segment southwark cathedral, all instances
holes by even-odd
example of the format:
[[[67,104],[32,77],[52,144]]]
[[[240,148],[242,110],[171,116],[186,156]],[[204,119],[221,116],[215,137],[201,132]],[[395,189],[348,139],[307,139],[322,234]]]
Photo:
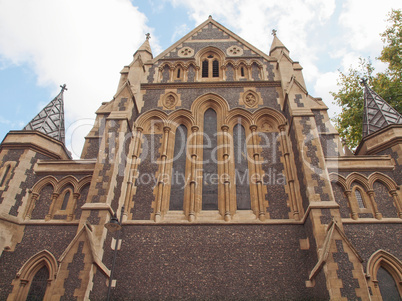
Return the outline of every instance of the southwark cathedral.
[[[274,32],[270,51],[263,52],[209,17],[206,21],[156,57],[152,53],[148,35],[142,45],[122,69],[115,95],[105,95],[105,102],[100,103],[92,129],[86,136],[80,159],[73,159],[65,146],[63,95],[66,87],[21,130],[9,132],[0,145],[0,300],[402,300],[402,116],[364,82],[364,112],[363,139],[353,154],[342,146],[338,133],[331,124],[324,101],[309,94],[304,81],[301,64],[290,57],[290,52]]]

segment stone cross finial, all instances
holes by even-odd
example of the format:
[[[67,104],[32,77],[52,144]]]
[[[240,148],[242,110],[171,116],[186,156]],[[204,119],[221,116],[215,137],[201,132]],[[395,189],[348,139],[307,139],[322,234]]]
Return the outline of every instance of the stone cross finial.
[[[146,34],[146,38],[148,41],[151,37],[150,38],[150,33],[148,33]]]
[[[275,36],[276,36],[277,30],[275,29],[272,30],[272,35]]]
[[[69,90],[66,88],[66,84],[62,85],[59,86],[62,88],[62,92],[64,92],[64,90]]]

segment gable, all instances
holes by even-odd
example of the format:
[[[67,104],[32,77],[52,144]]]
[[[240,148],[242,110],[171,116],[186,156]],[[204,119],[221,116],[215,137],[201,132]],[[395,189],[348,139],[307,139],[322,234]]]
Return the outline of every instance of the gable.
[[[154,64],[159,65],[158,61],[180,59],[194,59],[198,51],[208,46],[220,49],[228,58],[232,57],[233,58],[259,58],[263,57],[268,60],[274,60],[266,54],[250,44],[220,24],[210,17],[210,18],[174,44],[159,55],[153,60]]]

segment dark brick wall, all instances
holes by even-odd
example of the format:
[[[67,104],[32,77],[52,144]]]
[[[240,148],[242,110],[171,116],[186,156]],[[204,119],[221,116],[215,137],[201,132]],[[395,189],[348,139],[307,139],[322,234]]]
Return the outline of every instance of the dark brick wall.
[[[383,183],[375,182],[373,186],[375,194],[375,200],[377,204],[377,207],[380,213],[382,213],[383,217],[388,218],[397,218],[398,216],[396,207],[393,198],[389,193],[387,187],[382,184]]]
[[[180,94],[182,105],[178,108],[190,109],[194,100],[203,95],[209,93],[214,93],[219,95],[225,99],[228,102],[230,109],[237,107],[247,108],[245,106],[239,104],[240,94],[244,92],[244,88],[204,88],[200,89],[178,89],[176,93]],[[269,107],[280,111],[280,106],[277,99],[278,95],[275,87],[262,87],[255,90],[260,93],[263,101],[263,105],[260,105],[256,108],[251,109],[247,107],[248,111],[254,111],[262,107]],[[158,107],[158,101],[165,92],[165,90],[162,89],[158,90],[148,90],[144,96],[144,106],[141,112],[143,113]]]
[[[31,257],[37,253],[46,249],[54,255],[57,260],[59,258],[76,234],[76,226],[57,226],[41,225],[35,226],[31,225],[25,227],[24,236],[21,243],[17,244],[14,252],[4,252],[0,258],[0,300],[6,300],[12,290],[12,286],[11,284],[17,273],[24,263]]]
[[[260,139],[260,145],[262,149],[261,158],[263,160],[262,167],[264,174],[263,182],[267,188],[267,193],[265,197],[269,205],[266,209],[270,214],[270,219],[288,219],[290,210],[288,203],[288,196],[285,191],[286,182],[283,163],[281,163],[282,153],[280,150],[280,139],[277,133],[271,132],[273,133],[259,133]]]
[[[37,200],[36,201],[35,206],[31,214],[31,219],[44,219],[45,217],[49,212],[50,206],[52,202],[52,198],[53,188],[51,185],[46,185],[41,191]]]
[[[299,238],[306,236],[302,225],[249,225],[227,226],[223,225],[183,226],[127,226],[124,230],[122,247],[118,254],[116,270],[117,286],[112,295],[112,300],[175,300],[179,299],[192,300],[312,300],[316,295],[317,299],[327,299],[327,295],[316,288],[305,288],[305,281],[308,277],[308,256],[310,252],[299,249]]]
[[[342,280],[342,287],[340,288],[341,296],[347,298],[347,300],[361,300],[361,298],[356,296],[356,288],[360,287],[357,279],[353,277],[353,264],[350,260],[349,255],[344,251],[343,247],[342,240],[337,240],[335,241],[337,249],[337,252],[333,254],[334,261],[338,264],[338,268],[337,272],[338,278]]]
[[[374,224],[344,224],[344,230],[348,238],[356,249],[364,261],[363,264],[365,270],[366,268],[368,259],[376,250],[382,249],[392,254],[401,260],[402,258],[402,250],[399,243],[402,241],[402,233],[400,224],[384,224],[376,223]]]
[[[84,260],[85,254],[83,253],[84,241],[80,241],[78,244],[78,249],[76,254],[74,254],[72,262],[68,264],[68,268],[69,272],[68,276],[65,281],[64,284],[65,291],[63,296],[59,299],[62,301],[77,300],[74,296],[74,291],[81,286],[80,272],[84,269]]]
[[[382,155],[390,155],[394,160],[395,164],[395,168],[391,176],[395,182],[399,185],[402,185],[402,165],[399,165],[398,163],[398,159],[399,157],[396,151],[395,151],[391,148],[389,148],[377,154]],[[401,145],[397,146],[396,146],[393,148],[401,147]]]
[[[139,177],[136,181],[136,193],[133,197],[134,206],[132,210],[134,220],[149,220],[152,212],[153,214],[152,202],[155,198],[153,191],[155,184],[155,175],[158,169],[157,161],[160,155],[159,151],[161,146],[161,142],[162,134],[151,135],[147,134],[143,135],[142,152],[140,157],[141,161],[138,168]]]
[[[84,186],[82,190],[80,192],[80,197],[78,198],[76,207],[74,211],[74,219],[78,220],[81,218],[81,214],[82,212],[81,208],[86,202],[90,185],[89,184],[85,186]]]
[[[332,185],[335,201],[339,204],[340,208],[339,207],[341,217],[343,218],[347,218],[351,217],[349,203],[346,196],[345,196],[343,188],[338,184],[334,182],[333,181]]]

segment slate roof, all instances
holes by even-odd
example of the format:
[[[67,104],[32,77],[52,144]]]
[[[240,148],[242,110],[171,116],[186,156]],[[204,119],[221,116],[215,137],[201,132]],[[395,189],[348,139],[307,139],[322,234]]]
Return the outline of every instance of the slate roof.
[[[402,124],[402,116],[374,91],[369,87],[366,80],[363,81],[364,87],[364,109],[363,132],[363,138],[391,124]]]
[[[64,84],[60,93],[27,124],[23,129],[28,131],[33,130],[39,131],[53,138],[65,143],[65,136],[64,113],[64,108],[63,93],[66,89]]]

